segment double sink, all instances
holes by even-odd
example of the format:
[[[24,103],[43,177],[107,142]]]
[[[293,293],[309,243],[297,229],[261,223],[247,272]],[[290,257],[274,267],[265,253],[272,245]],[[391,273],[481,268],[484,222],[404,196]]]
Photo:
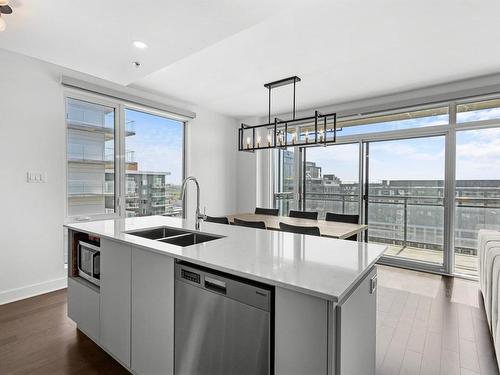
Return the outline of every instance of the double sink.
[[[195,232],[163,226],[159,227],[124,232],[127,234],[158,241],[184,247],[202,243],[218,239],[225,237],[224,236]]]

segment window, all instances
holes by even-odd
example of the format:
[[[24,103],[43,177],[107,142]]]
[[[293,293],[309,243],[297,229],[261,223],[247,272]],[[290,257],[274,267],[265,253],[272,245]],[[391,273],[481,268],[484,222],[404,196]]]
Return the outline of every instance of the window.
[[[359,144],[347,144],[343,145],[337,145],[330,147],[314,147],[306,150],[305,196],[306,211],[319,211],[319,218],[324,218],[327,212],[331,212],[343,214],[359,214],[359,195],[360,191],[359,176]]]
[[[496,119],[500,119],[500,99],[494,99],[490,100],[481,101],[466,103],[457,105],[457,123],[462,123]]]
[[[180,187],[183,179],[184,135],[184,122],[163,116],[128,108],[120,103],[105,104],[98,99],[92,100],[80,99],[75,96],[66,99],[67,135],[67,217],[125,216],[129,217],[155,215],[182,216],[182,203],[180,199]]]
[[[349,214],[359,213],[363,222],[369,222],[368,241],[383,243],[389,248],[382,260],[388,264],[477,277],[477,236],[480,229],[500,229],[500,136],[500,100],[489,97],[456,103],[436,104],[428,108],[411,109],[338,119],[339,142],[325,147],[297,148],[279,152],[293,154],[297,172],[289,175],[288,186],[292,186],[298,209],[319,211],[320,219],[326,211]],[[315,130],[308,123],[294,130],[301,136]],[[456,125],[450,122],[449,107],[456,116]],[[445,177],[455,174],[454,183]]]
[[[392,131],[425,127],[429,126],[444,125],[449,123],[448,107],[442,107],[402,112],[392,114],[345,119],[341,119],[337,122],[337,126],[340,130],[337,136],[344,136],[377,132]]]
[[[475,276],[477,272],[477,238],[479,229],[500,229],[500,127],[490,129],[477,129],[457,132],[455,210],[455,272]]]
[[[141,203],[132,207],[127,208],[127,215],[132,213],[136,216],[146,216],[154,214],[173,216],[182,216],[182,202],[180,198],[180,191],[183,175],[183,122],[131,109],[125,109],[125,123],[127,128],[125,133],[126,165],[126,175],[138,185],[142,184],[142,197],[146,203]],[[135,200],[139,203],[139,197],[134,191],[134,195],[128,195],[127,199]],[[148,185],[148,179],[152,179],[153,184]]]
[[[67,208],[68,216],[84,216],[115,213],[115,186],[113,177],[115,170],[114,156],[115,150],[115,108],[75,99],[68,98],[66,105],[67,142]]]

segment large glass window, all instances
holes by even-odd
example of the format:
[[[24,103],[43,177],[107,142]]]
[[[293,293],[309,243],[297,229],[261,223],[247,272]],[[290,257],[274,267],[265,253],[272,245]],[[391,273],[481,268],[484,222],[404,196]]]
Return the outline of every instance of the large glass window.
[[[180,200],[180,188],[183,176],[184,136],[184,122],[128,108],[119,103],[115,105],[103,105],[96,98],[95,102],[68,97],[66,101],[67,125],[67,217],[84,218],[106,215],[133,216],[162,215],[175,216],[182,215],[182,204]],[[120,124],[118,118],[123,119]]]
[[[319,211],[319,218],[324,218],[327,211],[331,212],[345,214],[359,214],[359,195],[360,191],[359,174],[359,144],[348,144],[325,147],[317,147],[306,149],[305,178],[305,195],[306,211]]]
[[[183,175],[183,122],[135,110],[125,109],[125,115],[126,135],[125,139],[126,173],[126,216],[138,216],[159,215],[182,216],[182,203],[180,199],[180,191]]]
[[[444,206],[445,140],[443,135],[438,137],[396,140],[392,141],[369,142],[369,154],[368,241],[389,245],[385,255],[397,258],[402,258],[416,262],[443,264],[444,222]]]
[[[347,119],[341,119],[337,122],[338,132],[338,136],[345,136],[378,132],[403,130],[406,129],[412,129],[440,125],[445,125],[449,123],[448,106],[435,108],[408,111],[391,114],[377,115],[366,117],[355,117]]]
[[[114,179],[115,165],[114,161],[115,147],[115,108],[70,98],[66,101],[67,145],[67,208],[68,216],[80,216],[101,215],[115,212],[115,200]]]
[[[494,99],[490,100],[486,100],[466,103],[457,105],[457,123],[463,123],[479,121],[496,119],[500,119],[500,99]]]
[[[468,275],[477,275],[477,238],[479,229],[491,229],[500,230],[500,128],[473,130],[457,132],[456,150],[455,235],[455,272]]]

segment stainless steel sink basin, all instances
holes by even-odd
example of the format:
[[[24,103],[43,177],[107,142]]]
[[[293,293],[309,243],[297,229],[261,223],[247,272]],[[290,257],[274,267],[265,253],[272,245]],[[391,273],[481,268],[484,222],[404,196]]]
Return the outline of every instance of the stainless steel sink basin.
[[[221,238],[221,236],[217,236],[199,233],[191,233],[183,235],[162,239],[158,241],[168,243],[179,246],[184,247],[196,244],[198,244],[214,240]]]
[[[170,227],[158,227],[152,228],[125,232],[127,234],[168,243],[179,246],[184,247],[218,239],[224,237],[221,236],[184,230]]]
[[[185,234],[189,234],[189,231],[181,230],[173,228],[165,227],[159,227],[150,229],[125,232],[128,234],[145,238],[150,239],[156,240],[179,235]]]

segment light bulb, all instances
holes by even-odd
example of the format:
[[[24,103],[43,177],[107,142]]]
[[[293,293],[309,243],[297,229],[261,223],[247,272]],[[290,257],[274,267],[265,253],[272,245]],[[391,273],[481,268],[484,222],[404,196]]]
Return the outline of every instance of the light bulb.
[[[148,47],[147,44],[141,41],[134,41],[133,44],[136,48],[142,49],[146,49]],[[0,0],[1,3],[2,0]]]
[[[9,0],[0,0],[0,6],[5,6],[9,4]]]
[[[0,15],[0,32],[4,31],[6,28],[6,24],[3,18]]]

